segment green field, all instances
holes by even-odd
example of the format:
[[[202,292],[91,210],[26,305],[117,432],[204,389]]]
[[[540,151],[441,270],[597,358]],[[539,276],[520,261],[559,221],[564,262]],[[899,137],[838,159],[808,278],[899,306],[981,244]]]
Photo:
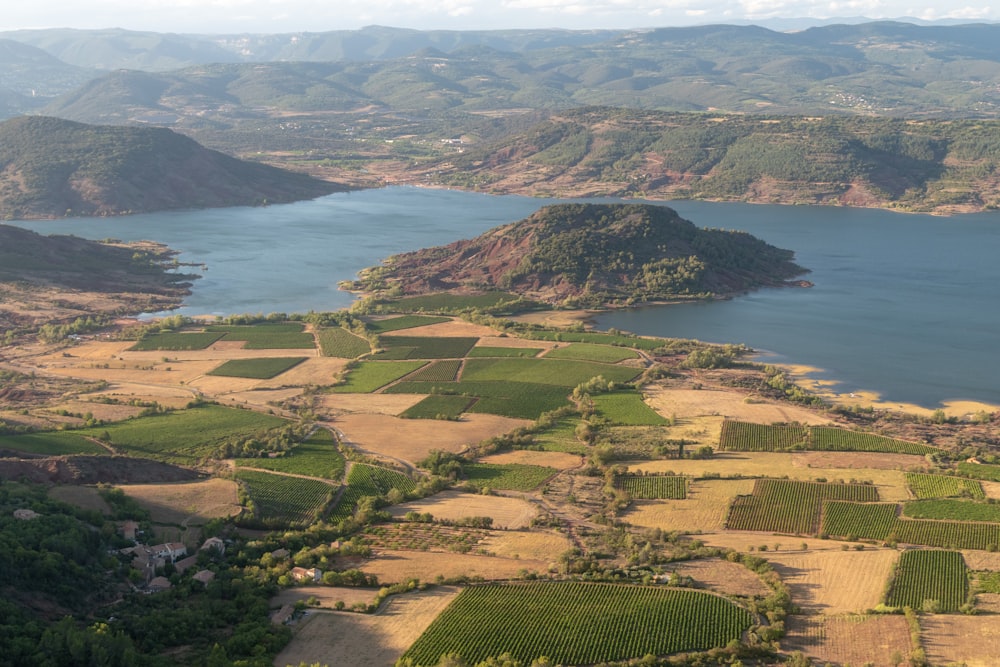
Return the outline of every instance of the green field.
[[[423,337],[386,335],[379,338],[384,351],[377,354],[375,358],[386,359],[463,359],[472,347],[478,342],[478,338],[468,337]]]
[[[229,360],[212,370],[205,375],[245,378],[256,379],[270,379],[276,377],[306,360],[306,357],[282,357],[278,358],[264,357],[266,358],[237,359]]]
[[[896,568],[891,588],[887,596],[886,604],[893,607],[902,607],[907,606],[919,611],[927,606],[925,601],[936,601],[938,610],[945,612],[957,611],[966,600],[968,592],[968,579],[966,566],[961,553],[954,551],[928,550],[909,550],[902,553]]]
[[[720,449],[731,451],[780,451],[802,445],[806,441],[807,431],[804,427],[795,425],[768,425],[737,421],[727,419],[723,423],[720,439]]]
[[[321,481],[273,474],[259,471],[242,469],[236,471],[235,477],[242,486],[253,505],[252,512],[253,518],[268,526],[287,525],[300,525],[308,523],[317,518],[325,506],[332,498],[336,487]]]
[[[1000,524],[979,522],[920,519],[902,519],[897,516],[899,506],[894,503],[859,503],[830,501],[824,505],[822,532],[832,536],[877,540],[949,548],[987,550],[1000,548]]]
[[[792,449],[827,451],[850,451],[923,455],[940,450],[922,444],[899,440],[870,433],[831,427],[806,427],[798,425],[767,425],[725,420],[720,438],[720,449],[732,451],[782,451]]]
[[[335,393],[370,393],[405,376],[426,364],[425,361],[367,361],[359,363],[355,368],[350,370],[344,382],[330,388]]]
[[[134,351],[178,351],[206,349],[226,334],[220,333],[190,332],[161,332],[148,335],[128,349]]]
[[[492,464],[475,463],[463,465],[463,470],[466,480],[471,484],[479,488],[488,488],[499,490],[532,491],[550,477],[556,474],[557,470],[549,467],[523,464]]]
[[[958,464],[957,469],[960,474],[975,479],[1000,482],[1000,465],[979,464],[964,462]]]
[[[511,358],[507,359],[468,359],[463,374],[463,381],[497,381],[553,385],[572,388],[597,376],[602,376],[609,381],[620,383],[628,383],[641,373],[641,369],[584,361]]]
[[[868,502],[878,501],[877,487],[871,485],[822,483],[771,479],[757,479],[752,494],[737,496],[730,508],[726,527],[733,530],[746,530],[801,534],[813,534],[819,531],[824,500],[846,500]]]
[[[591,397],[597,414],[606,419],[613,424],[641,426],[645,425],[654,426],[667,424],[668,420],[662,417],[644,402],[641,393],[634,391],[598,394]]]
[[[446,359],[433,362],[412,374],[407,381],[434,382],[453,382],[457,380],[457,376],[462,365],[462,361],[458,359]]]
[[[108,450],[74,431],[51,431],[16,435],[0,435],[0,449],[4,449],[33,454],[49,456],[56,456],[82,454],[93,455],[108,454]]]
[[[466,411],[474,413],[492,414],[523,419],[537,419],[542,413],[554,410],[567,404],[569,391],[564,387],[517,382],[471,382],[464,379],[458,383],[402,382],[386,389],[386,393],[429,394],[446,394],[465,395],[480,399]]]
[[[505,652],[527,665],[540,656],[549,657],[551,664],[584,665],[720,647],[740,638],[753,621],[752,614],[722,597],[691,590],[582,582],[537,582],[521,584],[490,584],[467,587],[401,657],[423,666],[435,666],[443,654],[456,653],[470,665]]]
[[[964,521],[974,521],[1000,523],[1000,504],[956,499],[930,499],[903,503],[903,516],[910,518]]]
[[[456,419],[472,405],[476,399],[470,397],[458,395],[429,395],[418,403],[401,413],[399,417],[414,419]]]
[[[626,347],[605,345],[590,343],[573,343],[567,346],[556,348],[550,351],[544,357],[548,359],[564,359],[579,360],[615,364],[625,360],[638,358],[639,354],[632,349]]]
[[[471,349],[467,356],[471,358],[482,357],[503,358],[510,357],[531,358],[536,356],[544,349],[540,348],[492,347],[494,346],[476,346]]]
[[[230,408],[211,404],[162,414],[136,418],[113,424],[77,431],[82,435],[99,438],[108,435],[114,448],[133,456],[189,465],[195,464],[212,455],[218,447],[233,438],[249,437],[266,438],[270,430],[285,426],[288,422],[281,418],[252,411]]]
[[[685,499],[687,486],[685,477],[669,475],[620,475],[615,477],[614,487],[626,492],[634,499]]]
[[[363,496],[384,496],[391,490],[395,488],[404,493],[411,491],[415,485],[413,480],[399,472],[385,468],[364,464],[353,464],[347,479],[347,487],[331,515],[331,521],[337,521],[350,517],[353,513],[358,502]]]
[[[545,451],[554,451],[585,455],[588,450],[588,446],[579,440],[576,435],[576,428],[580,421],[579,417],[565,417],[560,419],[552,426],[534,434],[535,444]]]
[[[979,499],[985,499],[985,494],[980,481],[950,476],[920,473],[906,473],[905,477],[907,485],[918,499],[926,499],[960,497],[965,497]]]
[[[375,333],[382,333],[407,329],[441,323],[451,321],[449,317],[414,315],[403,316],[373,321],[368,324],[368,328]]]
[[[365,339],[341,327],[319,329],[317,336],[323,356],[352,359],[370,353],[371,349],[369,342]]]
[[[654,338],[641,338],[634,336],[593,332],[547,331],[530,331],[523,334],[523,338],[539,340],[586,343],[627,347],[648,351],[671,345],[676,341]]]
[[[315,340],[312,335],[304,332],[304,325],[296,322],[266,322],[250,325],[213,325],[206,327],[206,331],[224,334],[224,341],[245,341],[245,349],[310,349],[315,348]]]
[[[936,448],[921,444],[887,437],[869,433],[830,427],[810,427],[810,440],[807,445],[807,449],[833,451],[850,451],[922,455],[941,451]]]
[[[343,478],[345,467],[345,460],[342,454],[338,451],[336,443],[330,432],[324,429],[318,429],[308,438],[280,456],[275,457],[245,458],[236,459],[236,464],[241,467],[258,468],[280,472],[317,477],[338,481]]]

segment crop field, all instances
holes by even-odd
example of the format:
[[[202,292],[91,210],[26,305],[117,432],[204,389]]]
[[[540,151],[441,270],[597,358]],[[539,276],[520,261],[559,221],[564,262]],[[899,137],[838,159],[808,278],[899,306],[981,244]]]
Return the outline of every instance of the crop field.
[[[342,454],[338,451],[336,443],[328,430],[318,429],[311,436],[282,455],[277,457],[247,458],[236,459],[236,464],[242,467],[257,468],[279,472],[316,477],[337,481],[342,480],[345,469],[345,460]]]
[[[49,431],[16,435],[0,435],[0,448],[15,451],[48,456],[55,456],[81,454],[97,455],[102,454],[109,454],[108,450],[80,435],[72,431]]]
[[[667,570],[693,579],[695,588],[707,588],[725,595],[764,598],[773,592],[756,573],[739,563],[729,561],[723,558],[697,558],[692,560],[672,562]]]
[[[462,361],[458,359],[445,359],[432,362],[414,373],[408,379],[408,381],[435,382],[453,382],[457,380],[457,377],[462,365]]]
[[[825,504],[822,532],[834,536],[843,536],[917,544],[935,547],[988,550],[1000,547],[1000,524],[977,522],[953,521],[922,519],[901,519],[896,515],[900,506],[890,503],[856,503],[831,501]]]
[[[386,468],[364,464],[353,464],[347,478],[347,487],[331,515],[331,520],[336,521],[349,517],[354,511],[358,501],[364,496],[383,496],[394,488],[404,493],[408,492],[414,488],[414,482],[403,474]]]
[[[252,470],[236,470],[235,478],[240,482],[253,505],[253,516],[267,525],[299,525],[307,523],[316,518],[333,496],[336,487],[321,481],[280,475]]]
[[[985,614],[973,616],[953,615],[934,615],[921,618],[921,638],[929,664],[940,665],[963,665],[969,667],[994,667],[1000,654],[1000,635],[997,631],[997,617],[993,614]]]
[[[551,359],[564,359],[590,361],[613,364],[629,359],[639,358],[639,354],[632,349],[626,347],[605,345],[589,343],[573,343],[567,346],[550,350],[544,357]]]
[[[609,381],[620,383],[630,382],[640,373],[640,369],[585,361],[533,359],[471,359],[467,361],[463,375],[463,381],[501,381],[552,385],[572,388],[597,376],[602,376]]]
[[[533,449],[503,451],[479,458],[478,463],[504,464],[515,463],[554,468],[558,470],[567,470],[580,467],[584,460],[581,456],[568,453],[540,451]]]
[[[304,327],[301,323],[292,322],[282,323],[275,323],[268,322],[250,325],[213,325],[206,327],[206,332],[223,333],[225,341],[245,341],[245,349],[315,349],[315,340],[312,335],[303,331]]]
[[[751,495],[738,497],[731,506],[727,525],[728,529],[804,534],[813,534],[819,530],[821,514],[824,500],[846,500],[870,502],[879,500],[876,486],[856,484],[834,484],[768,479],[757,479]]]
[[[686,498],[687,481],[685,477],[662,475],[620,475],[615,477],[615,488],[623,490],[634,499],[663,500],[671,499],[682,500]]]
[[[501,292],[487,292],[481,294],[469,295],[445,293],[441,293],[403,298],[386,302],[386,308],[395,312],[415,312],[419,311],[434,312],[457,312],[473,309],[492,309],[507,303],[519,301],[520,297],[511,293]]]
[[[355,368],[350,370],[344,382],[331,388],[334,393],[371,393],[384,386],[395,381],[425,365],[426,361],[395,361],[381,362],[367,361],[359,363]]]
[[[461,382],[449,384],[405,381],[386,389],[386,393],[415,394],[459,394],[479,398],[477,402],[469,408],[467,412],[488,414],[521,419],[537,419],[542,413],[554,410],[568,403],[568,390],[564,387],[523,382],[485,381],[474,382],[464,378]]]
[[[243,509],[239,502],[237,484],[231,480],[214,477],[209,479],[193,482],[150,484],[129,484],[117,485],[126,495],[132,498],[149,511],[153,522],[161,524],[186,526],[191,527],[203,525],[215,518],[238,515]]]
[[[400,414],[400,417],[408,419],[457,419],[477,399],[465,396],[438,394],[440,395],[429,395],[418,403]]]
[[[191,332],[160,332],[148,336],[140,340],[128,349],[132,351],[181,351],[206,349],[225,335],[224,333]]]
[[[563,452],[573,454],[586,454],[589,447],[578,439],[575,432],[579,419],[566,417],[560,419],[552,426],[534,434],[535,444],[545,451],[556,452]]]
[[[916,519],[930,519],[964,521],[974,521],[1000,523],[1000,504],[988,503],[954,499],[931,499],[904,503],[903,508],[903,516]]]
[[[229,360],[207,373],[208,375],[257,379],[272,379],[306,360],[306,357],[268,357],[266,358],[238,359]]]
[[[471,358],[482,357],[494,358],[513,357],[530,358],[535,357],[544,350],[541,348],[519,347],[476,346],[471,349],[467,356]]]
[[[645,338],[594,332],[548,331],[531,331],[524,334],[524,338],[549,341],[583,343],[617,346],[639,349],[649,351],[668,345],[674,342],[666,339]]]
[[[387,335],[380,338],[380,343],[384,350],[375,356],[380,359],[459,359],[464,358],[477,342],[479,338],[467,337],[428,337]]]
[[[923,455],[940,451],[936,448],[921,444],[868,433],[830,427],[810,427],[810,440],[806,448],[817,450],[872,452]]]
[[[793,599],[808,614],[833,614],[862,612],[873,608],[884,600],[885,586],[896,566],[900,553],[891,549],[841,550],[837,544],[837,550],[820,550],[810,546],[804,551],[797,539],[790,543],[777,537],[757,542],[758,548],[766,543],[768,550],[764,555],[787,586]]]
[[[645,403],[641,394],[636,391],[597,394],[592,397],[595,409],[598,414],[614,424],[637,426],[654,426],[667,424],[669,422]]]
[[[93,437],[109,436],[113,447],[134,456],[190,465],[212,455],[220,444],[234,437],[265,437],[268,431],[285,425],[287,421],[281,418],[247,410],[234,409],[210,404],[189,409],[134,419],[79,431],[79,433]]]
[[[446,579],[467,578],[477,581],[489,581],[517,579],[527,573],[544,574],[559,566],[557,561],[530,559],[503,558],[473,553],[463,554],[452,552],[394,550],[382,550],[376,558],[365,560],[357,569],[367,574],[375,575],[381,584],[405,582],[411,579],[432,582],[440,577]],[[347,664],[355,664],[349,660]]]
[[[437,665],[441,654],[456,653],[472,664],[507,651],[515,658],[527,663],[540,656],[548,656],[554,664],[587,664],[696,650],[704,650],[738,640],[753,620],[749,612],[718,596],[689,590],[578,582],[537,582],[526,584],[490,584],[466,588],[427,629],[403,656],[423,666]]]
[[[937,601],[944,612],[957,611],[960,606],[965,603],[968,591],[968,579],[966,566],[961,553],[954,551],[932,550],[907,550],[901,555],[892,584],[886,600],[887,605],[895,607],[907,606],[919,611],[927,600]]]
[[[368,328],[372,331],[378,334],[419,327],[451,321],[450,317],[415,315],[407,315],[372,321],[368,323]]]
[[[406,502],[387,509],[394,518],[402,518],[407,512],[430,513],[435,519],[457,521],[468,517],[487,516],[493,518],[493,528],[510,529],[526,528],[537,513],[535,506],[522,499],[500,496],[487,496],[452,490],[447,490],[440,493],[421,499]]]
[[[1000,465],[980,464],[965,462],[960,462],[957,467],[959,473],[970,478],[989,481],[1000,482]]]
[[[490,534],[490,530],[453,527],[430,523],[389,523],[369,526],[360,536],[363,543],[374,548],[383,549],[423,551],[448,551],[460,553],[467,553],[478,547]]]
[[[735,498],[752,491],[755,480],[739,479],[737,480],[695,480],[689,484],[686,500],[636,501],[623,515],[623,519],[633,525],[650,528],[659,528],[666,531],[702,531],[707,532],[720,531],[724,529],[728,509]]]
[[[800,651],[819,665],[870,665],[880,667],[896,667],[909,663],[911,647],[910,632],[906,619],[901,615],[851,615],[830,616],[795,616],[790,618],[788,624],[788,635],[782,641],[782,649],[789,652]],[[943,664],[949,660],[936,661],[932,664]],[[921,627],[926,619],[920,619]]]
[[[807,430],[800,426],[767,425],[729,420],[723,422],[719,445],[722,450],[733,451],[762,451],[767,452],[784,450],[803,444],[807,437]]]
[[[958,497],[965,497],[979,499],[985,499],[986,496],[980,481],[944,475],[917,473],[906,473],[907,485],[918,499],[928,499]]]
[[[370,353],[371,347],[368,341],[341,327],[319,329],[317,336],[323,356],[351,359]]]
[[[554,469],[542,466],[519,464],[495,464],[476,463],[463,466],[464,475],[468,482],[480,488],[488,488],[502,490],[532,491],[558,471]]]

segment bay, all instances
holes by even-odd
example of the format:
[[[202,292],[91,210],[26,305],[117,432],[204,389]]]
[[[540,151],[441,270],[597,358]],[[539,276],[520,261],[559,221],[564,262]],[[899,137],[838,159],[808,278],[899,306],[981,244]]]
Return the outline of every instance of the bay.
[[[812,288],[763,289],[731,300],[644,308],[600,314],[595,323],[645,334],[694,338],[715,342],[742,342],[765,352],[764,360],[820,367],[819,376],[839,382],[841,391],[873,390],[889,400],[935,407],[940,401],[965,399],[1000,404],[1000,355],[997,351],[1000,311],[995,287],[1000,283],[1000,213],[939,217],[863,209],[692,202],[667,203],[699,226],[745,230],[777,246],[795,250],[797,262],[811,270]],[[354,297],[337,289],[338,282],[392,254],[471,237],[495,226],[522,218],[555,200],[397,187],[338,194],[296,204],[147,214],[126,217],[12,222],[43,233],[70,233],[86,238],[153,239],[181,251],[179,260],[207,266],[180,312],[189,315],[333,310],[349,305]]]

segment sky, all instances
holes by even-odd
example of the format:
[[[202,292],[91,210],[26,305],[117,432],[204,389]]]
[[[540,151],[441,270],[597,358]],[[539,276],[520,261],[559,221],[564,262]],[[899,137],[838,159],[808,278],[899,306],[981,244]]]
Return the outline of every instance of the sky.
[[[193,33],[294,32],[318,32],[378,25],[419,29],[563,28],[567,29],[634,28],[753,21],[781,18],[867,17],[872,19],[911,17],[927,20],[956,19],[970,22],[1000,20],[1000,4],[974,0],[974,5],[953,0],[31,0],[6,3],[0,18],[0,29],[68,27],[89,29],[117,27],[134,30]]]

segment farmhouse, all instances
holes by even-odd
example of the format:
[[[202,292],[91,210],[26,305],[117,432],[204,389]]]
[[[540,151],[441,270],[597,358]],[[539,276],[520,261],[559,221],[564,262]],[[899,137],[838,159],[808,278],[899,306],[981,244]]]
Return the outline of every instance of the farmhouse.
[[[220,537],[211,537],[204,542],[200,548],[200,550],[207,550],[216,549],[221,556],[225,553],[225,543]]]
[[[308,569],[300,567],[294,567],[291,571],[292,576],[297,581],[307,581],[320,582],[322,579],[322,571],[315,568],[310,568]]]
[[[147,587],[149,592],[157,592],[170,589],[172,585],[166,577],[160,576],[150,581]]]
[[[192,576],[193,579],[200,582],[205,585],[208,585],[215,577],[215,573],[209,570],[201,570]]]
[[[14,510],[13,515],[16,519],[23,520],[32,520],[42,515],[30,509],[24,509],[20,509]]]

